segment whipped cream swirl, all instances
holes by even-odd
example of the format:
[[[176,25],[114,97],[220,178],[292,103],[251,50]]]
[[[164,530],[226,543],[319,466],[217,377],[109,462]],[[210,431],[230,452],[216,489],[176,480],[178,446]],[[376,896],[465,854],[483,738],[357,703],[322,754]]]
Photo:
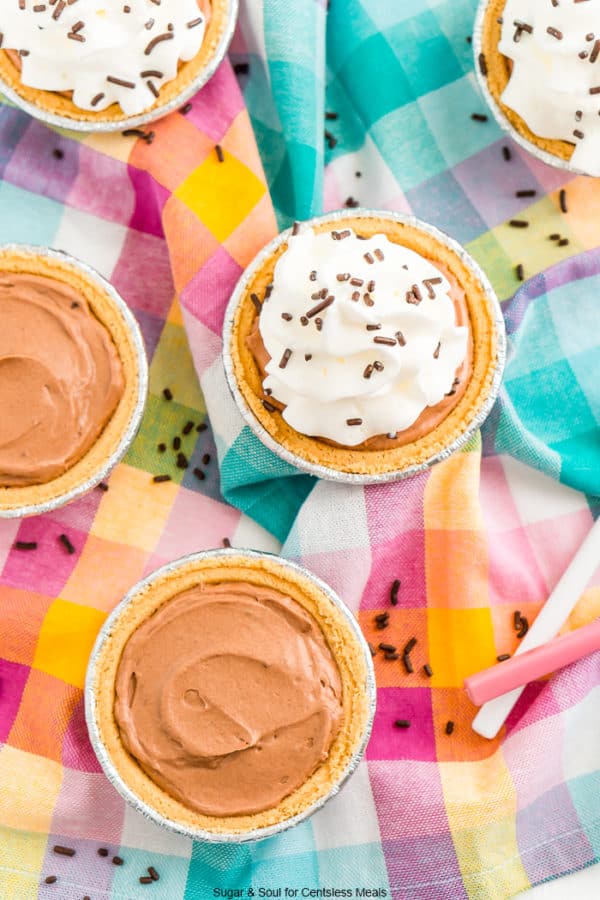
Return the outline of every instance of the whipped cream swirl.
[[[73,103],[83,110],[100,111],[117,102],[127,116],[137,114],[154,105],[161,86],[176,77],[179,62],[192,59],[200,50],[205,30],[205,21],[197,0],[71,0],[48,0],[39,4],[33,0],[3,0],[0,21],[2,48],[20,52],[22,83],[33,88],[57,92],[73,92]]]
[[[434,264],[410,249],[391,242],[381,233],[363,241],[350,228],[317,234],[306,226],[288,240],[288,249],[277,261],[271,293],[263,304],[259,319],[260,335],[270,359],[263,385],[266,394],[285,406],[282,415],[288,424],[302,434],[324,438],[346,446],[355,446],[377,435],[394,435],[412,425],[426,408],[437,404],[452,390],[456,372],[467,355],[468,329],[457,325],[449,280]]]
[[[544,138],[564,140],[576,145],[571,161],[574,166],[591,175],[600,176],[600,0],[577,2],[570,0],[554,5],[548,0],[507,0],[503,13],[502,35],[498,50],[513,61],[512,74],[501,100],[522,118],[534,134]]]

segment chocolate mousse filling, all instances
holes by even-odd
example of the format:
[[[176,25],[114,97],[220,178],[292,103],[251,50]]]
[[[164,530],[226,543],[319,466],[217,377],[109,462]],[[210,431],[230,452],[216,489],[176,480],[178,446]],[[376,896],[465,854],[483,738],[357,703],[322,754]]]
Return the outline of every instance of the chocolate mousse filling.
[[[441,423],[458,404],[466,391],[472,370],[473,342],[465,293],[451,272],[444,266],[432,260],[436,267],[447,279],[451,286],[450,294],[455,310],[457,326],[465,326],[469,329],[467,353],[463,362],[456,371],[455,380],[450,392],[436,405],[425,409],[410,427],[398,432],[392,437],[386,434],[377,435],[357,445],[353,446],[352,450],[382,451],[411,443],[431,432]],[[257,311],[252,327],[245,342],[253,357],[263,382],[267,374],[266,368],[271,359],[265,347],[260,330],[260,317]],[[286,406],[272,395],[263,394],[264,401],[275,410],[282,412]],[[318,435],[308,435],[319,442],[333,446],[344,446]]]
[[[67,283],[42,276],[0,271],[0,410],[0,486],[6,487],[44,484],[65,472],[81,459],[98,438],[114,412],[123,394],[124,382],[122,363],[109,333],[93,314],[84,298]]]
[[[256,813],[270,809],[306,782],[327,756],[342,723],[342,688],[339,670],[317,622],[300,604],[275,589],[239,582],[197,585],[171,598],[136,629],[126,643],[119,662],[115,686],[114,715],[123,746],[157,785],[191,809],[213,816],[232,816]]]

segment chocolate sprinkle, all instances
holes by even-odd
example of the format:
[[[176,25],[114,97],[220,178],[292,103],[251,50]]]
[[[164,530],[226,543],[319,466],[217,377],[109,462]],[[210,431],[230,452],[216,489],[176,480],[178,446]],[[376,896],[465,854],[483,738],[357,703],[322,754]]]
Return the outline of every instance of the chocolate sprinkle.
[[[566,189],[561,189],[559,193],[559,200],[560,208],[561,212],[565,214],[568,213],[567,203],[566,196]]]
[[[498,662],[502,662],[507,660],[510,659],[510,654],[506,653],[497,656],[497,660]]]
[[[62,533],[59,537],[59,540],[63,545],[67,551],[70,555],[74,554],[76,551],[74,546],[66,534]],[[67,853],[64,855],[74,855],[75,851],[73,849],[72,853]],[[54,847],[54,852],[61,852]],[[61,848],[64,850],[65,848]]]
[[[102,847],[97,850],[97,854],[101,857],[107,857],[109,853],[108,849]]]
[[[205,474],[200,468],[197,467],[193,469],[193,473],[197,479],[201,481],[205,479],[206,475]]]
[[[185,424],[185,425],[182,430],[182,434],[187,435],[193,430],[194,426],[194,422],[190,420]]]
[[[448,720],[445,727],[445,733],[446,735],[450,735],[453,733],[455,725],[453,721],[452,720]]]
[[[148,872],[151,877],[153,881],[158,881],[160,877],[158,872],[157,871],[153,866],[149,866],[148,868]]]
[[[410,721],[405,719],[397,719],[394,723],[395,727],[402,729],[406,729],[410,727]]]
[[[401,585],[401,581],[399,579],[395,579],[392,584],[390,595],[390,599],[391,605],[396,606],[398,602],[398,593]]]
[[[486,114],[476,113],[472,113],[471,115],[471,119],[478,122],[486,122],[488,121],[488,117]]]
[[[527,618],[523,616],[521,616],[519,629],[516,635],[518,639],[522,639],[527,633],[529,629],[529,624]]]
[[[163,396],[165,400],[170,401],[173,399],[173,395],[170,389],[168,387],[163,389]]]
[[[362,424],[363,422],[362,418],[351,418],[346,420],[346,424],[349,426],[358,426]]]
[[[29,551],[37,549],[38,545],[38,541],[17,541],[14,545],[15,549],[23,551]]]
[[[54,875],[50,875],[45,878],[45,883],[48,884],[52,884],[56,883],[58,877]]]
[[[177,435],[173,440],[172,445],[173,449],[176,451],[180,450],[181,444],[181,438]]]
[[[69,857],[73,857],[76,852],[74,848],[64,846],[60,845],[55,845],[53,848],[53,852],[58,855],[61,855]]]
[[[220,144],[216,144],[215,146],[215,150],[217,157],[217,158],[220,163],[224,162],[224,153],[222,148]]]
[[[524,269],[523,264],[519,263],[515,268],[516,276],[519,281],[523,281],[524,279]]]
[[[488,72],[487,61],[483,52],[479,54],[478,60],[480,71],[483,76],[487,76]]]
[[[525,228],[529,227],[529,222],[526,220],[511,219],[508,223],[510,227],[517,228]]]
[[[156,483],[161,483],[171,481],[171,476],[167,474],[163,474],[161,475],[157,475],[153,477],[153,482]]]
[[[433,675],[433,671],[430,665],[431,664],[426,663],[423,667],[423,670],[427,677],[432,677]]]
[[[166,450],[166,445],[163,441],[157,445],[157,451],[160,453],[164,453]]]
[[[110,489],[108,484],[104,482],[100,482],[100,483],[96,485],[96,489],[101,491],[102,492],[106,492]]]
[[[510,161],[512,157],[511,149],[507,146],[503,146],[502,151],[503,157],[505,161]]]
[[[122,857],[118,856],[113,856],[112,861],[114,865],[120,866],[124,864],[124,861]]]
[[[264,399],[261,400],[261,401],[264,408],[269,412],[274,412],[276,411],[276,407],[268,401]]]
[[[138,881],[142,884],[150,884],[154,881],[153,880],[149,875],[147,876],[140,876]]]
[[[183,452],[179,452],[177,456],[176,463],[177,468],[182,469],[186,469],[190,466],[187,457]]]

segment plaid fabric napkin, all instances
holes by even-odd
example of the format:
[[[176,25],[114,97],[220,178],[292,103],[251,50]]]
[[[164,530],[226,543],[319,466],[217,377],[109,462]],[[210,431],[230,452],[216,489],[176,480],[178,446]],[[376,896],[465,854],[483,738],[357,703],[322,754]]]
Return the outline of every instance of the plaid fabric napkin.
[[[495,125],[470,118],[484,110],[476,90],[469,43],[475,0],[333,1],[328,15],[316,0],[247,0],[232,53],[233,62],[250,62],[250,75],[242,74],[246,108],[228,62],[194,101],[191,111],[157,123],[152,144],[112,135],[76,139],[52,132],[12,108],[0,108],[0,240],[56,245],[92,263],[121,290],[141,324],[151,361],[150,399],[139,437],[108,487],[48,516],[0,524],[0,898],[160,898],[164,900],[203,900],[229,890],[346,888],[380,888],[395,898],[507,897],[542,881],[590,864],[600,857],[598,654],[525,691],[500,740],[489,743],[470,731],[473,710],[461,689],[462,679],[518,645],[511,618],[515,608],[532,620],[590,526],[600,488],[600,390],[596,299],[600,278],[597,217],[600,183],[546,168],[502,138]],[[106,615],[133,582],[168,559],[220,543],[227,536],[237,545],[283,550],[328,580],[356,612],[368,639],[379,640],[372,618],[388,606],[391,580],[403,580],[386,638],[399,645],[416,636],[414,675],[377,658],[378,713],[366,760],[341,795],[310,821],[277,838],[244,847],[202,845],[161,831],[128,809],[101,774],[86,737],[81,690],[89,648]],[[487,270],[505,306],[511,349],[503,394],[484,430],[465,450],[410,482],[363,489],[319,482],[294,473],[244,429],[224,384],[219,337],[226,300],[241,271],[261,246],[288,220],[343,205],[349,196],[368,206],[410,210],[460,239]],[[212,427],[184,438],[190,469],[176,469],[173,454],[155,452],[190,420],[202,424],[207,403]],[[600,614],[599,572],[569,621],[574,627]],[[515,294],[517,262],[529,276],[558,262]],[[149,864],[162,875],[151,887],[138,885]],[[38,550],[27,554],[14,548],[15,540],[38,541]],[[527,233],[506,225],[515,216],[529,220]],[[55,844],[73,847],[73,858],[53,854]],[[64,532],[77,550],[70,556],[58,539]],[[561,215],[558,191],[566,188],[568,213]],[[155,485],[151,477],[166,471],[174,481]],[[411,719],[410,730],[393,729],[397,717]],[[570,241],[561,247],[547,237],[556,231]],[[535,198],[516,198],[520,189],[536,189]]]

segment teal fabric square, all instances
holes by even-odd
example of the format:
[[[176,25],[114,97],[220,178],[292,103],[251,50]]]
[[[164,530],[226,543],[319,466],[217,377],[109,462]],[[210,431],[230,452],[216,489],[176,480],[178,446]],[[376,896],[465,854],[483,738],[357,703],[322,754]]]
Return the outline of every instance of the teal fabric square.
[[[426,10],[388,29],[386,37],[397,56],[410,84],[414,97],[420,97],[462,77],[463,71],[446,36],[439,31],[434,14],[430,11]],[[407,47],[411,48],[412,52],[407,52]]]
[[[542,374],[539,370],[510,380],[506,385],[506,389],[519,413],[522,422],[532,433],[544,435],[549,446],[555,446],[560,442],[570,440],[574,434],[583,433],[596,427],[595,419],[585,398],[579,387],[575,375],[567,360],[559,360],[552,364],[545,366]]]
[[[429,0],[428,6],[433,9],[437,28],[445,35],[452,46],[458,62],[463,72],[471,72],[473,68],[473,46],[471,41],[467,41],[467,37],[471,37],[472,28],[471,24],[474,20],[477,0]]]
[[[598,813],[598,796],[600,796],[600,772],[597,771],[568,780],[567,784],[574,807],[596,858],[600,857],[600,817]]]
[[[62,204],[2,181],[0,185],[0,242],[27,243],[37,245],[51,245],[60,224],[64,208]],[[18,215],[14,214],[18,209]]]
[[[253,882],[253,868],[251,852],[248,845],[215,844],[196,842],[193,847],[191,860],[190,860],[184,900],[203,900],[215,896],[214,892],[218,887],[221,891],[247,889]]]
[[[505,374],[505,382],[507,383],[545,368],[549,364],[558,362],[565,357],[555,329],[554,319],[550,308],[548,296],[544,295],[537,299],[534,306],[530,306],[518,331],[512,341],[510,360],[507,364]]]
[[[284,540],[300,508],[316,482],[315,478],[301,473],[293,466],[282,460],[263,445],[248,427],[244,428],[221,462],[221,476],[224,498],[229,502],[256,520],[280,540]]]
[[[338,71],[339,78],[343,82],[362,121],[366,130],[384,116],[411,101],[414,97],[413,90],[396,56],[383,36],[377,33],[368,38],[351,54],[347,57]]]
[[[490,114],[486,122],[475,121],[471,117],[472,113],[487,113],[487,109],[475,86],[474,75],[471,73],[421,98],[419,105],[430,132],[432,142],[436,145],[445,162],[442,168],[451,167],[476,154],[497,140],[501,135],[501,130]]]
[[[600,353],[597,347],[570,357],[570,364],[579,384],[580,389],[586,399],[593,417],[599,427],[598,434],[600,443],[600,397],[598,391],[598,386],[600,382]]]
[[[392,111],[372,126],[371,135],[375,144],[398,183],[401,190],[406,191],[444,170],[446,165],[419,104],[413,102]]]
[[[600,497],[600,468],[598,461],[600,454],[600,430],[597,426],[585,432],[578,429],[577,434],[564,440],[553,444],[553,448],[560,456],[562,461],[561,472],[561,481],[576,489],[580,490],[592,497]]]
[[[370,2],[360,2],[353,3],[350,15],[347,3],[338,1],[330,5],[326,18],[327,34],[327,63],[334,70],[338,70],[347,58],[357,50],[365,40],[379,32],[380,28],[371,15]]]
[[[548,292],[547,297],[555,332],[562,351],[562,355],[573,356],[584,351],[596,348],[596,358],[598,359],[597,349],[600,339],[599,329],[600,275],[575,281]],[[597,375],[600,379],[600,362]]]

